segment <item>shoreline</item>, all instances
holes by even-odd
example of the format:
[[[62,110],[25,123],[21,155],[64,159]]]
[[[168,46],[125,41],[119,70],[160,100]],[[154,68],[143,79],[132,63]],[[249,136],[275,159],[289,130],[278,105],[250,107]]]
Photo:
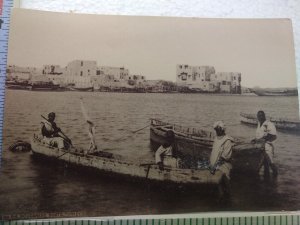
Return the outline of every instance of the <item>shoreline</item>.
[[[56,90],[39,89],[35,90],[27,89],[17,89],[5,87],[6,90],[21,91],[43,92],[56,92],[60,93],[63,92],[90,93],[94,92],[95,94],[96,92],[103,93],[118,93],[123,94],[127,93],[132,94],[185,94],[198,95],[217,96],[237,96],[256,97],[299,97],[295,95],[289,95],[269,96],[261,96],[257,95],[254,93],[245,93],[239,94],[233,93],[229,93],[201,92],[185,92],[173,91],[167,92],[169,91],[164,92],[136,91],[110,91],[88,90],[88,91],[60,89]]]
[[[231,96],[259,96],[253,93],[244,93],[240,94],[234,93],[229,93],[209,92],[192,92],[186,91],[188,92],[178,91],[163,91],[165,92],[157,91],[158,92],[152,91],[137,91],[139,90],[131,91],[117,91],[109,90],[111,91],[97,90],[74,90],[62,88],[63,89],[52,89],[54,90],[48,89],[38,89],[34,90],[27,88],[10,88],[6,86],[5,87],[6,90],[23,91],[43,92],[86,92],[90,93],[93,92],[112,93],[130,93],[149,94],[192,94],[211,95]]]

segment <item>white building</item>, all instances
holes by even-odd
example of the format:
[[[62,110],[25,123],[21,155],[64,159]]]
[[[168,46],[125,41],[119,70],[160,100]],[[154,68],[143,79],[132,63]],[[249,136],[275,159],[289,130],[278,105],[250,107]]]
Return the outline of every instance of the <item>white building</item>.
[[[182,86],[186,86],[192,89],[199,89],[203,91],[209,91],[212,87],[210,80],[210,76],[215,73],[215,71],[214,67],[210,66],[195,66],[183,65],[181,64],[176,66],[176,81],[178,85]]]
[[[145,76],[139,75],[129,75],[128,78],[128,83],[131,85],[138,85],[140,86],[145,84]]]
[[[176,80],[177,84],[185,86],[191,83],[192,79],[193,71],[193,67],[188,65],[177,65],[176,68]]]
[[[118,67],[104,66],[100,66],[102,67],[98,67],[96,73],[97,76],[106,75],[108,75],[115,76],[113,77],[117,80],[127,80],[129,75],[129,70],[123,67]]]
[[[184,64],[180,64],[176,66],[176,79],[177,85],[187,87],[191,89],[194,89],[205,92],[216,92],[237,93],[241,93],[241,73],[231,72],[220,72],[216,73],[215,68],[211,66],[192,66]]]
[[[60,75],[66,75],[67,73],[67,69],[66,67],[62,67],[59,65],[44,65],[43,68],[42,73],[45,74]]]
[[[219,72],[212,75],[211,78],[212,84],[213,82],[216,88],[216,91],[230,93],[241,93],[241,73],[235,72]]]
[[[91,78],[96,75],[97,66],[96,61],[79,60],[75,60],[67,64],[67,70],[65,78],[65,83],[70,84],[80,87],[86,87],[91,86]]]
[[[28,82],[31,78],[32,76],[36,76],[41,74],[42,73],[41,69],[34,67],[23,67],[12,65],[8,65],[6,72],[7,72],[7,79],[8,81],[13,80],[17,82]]]

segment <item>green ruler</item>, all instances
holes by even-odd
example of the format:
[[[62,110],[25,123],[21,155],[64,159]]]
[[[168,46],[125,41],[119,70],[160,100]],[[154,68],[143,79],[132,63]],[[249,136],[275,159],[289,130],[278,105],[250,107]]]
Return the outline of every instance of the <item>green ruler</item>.
[[[300,216],[298,212],[290,213],[284,213],[215,213],[196,214],[176,215],[147,216],[121,217],[114,217],[92,218],[66,219],[36,220],[3,221],[0,225],[300,225]]]

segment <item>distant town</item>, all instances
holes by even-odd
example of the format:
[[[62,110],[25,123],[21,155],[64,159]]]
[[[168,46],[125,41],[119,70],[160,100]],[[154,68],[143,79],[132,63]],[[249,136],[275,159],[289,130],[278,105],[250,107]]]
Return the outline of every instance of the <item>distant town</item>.
[[[151,92],[158,93],[183,92],[214,93],[242,94],[241,81],[241,72],[217,72],[213,66],[194,66],[183,64],[176,65],[176,82],[161,80],[147,80],[145,76],[141,74],[131,74],[128,68],[107,66],[98,66],[96,61],[80,60],[74,60],[68,63],[66,67],[62,67],[59,65],[45,65],[41,68],[31,67],[22,67],[10,64],[7,68],[7,77],[6,84],[7,88],[14,89],[42,90],[63,91],[71,90],[84,91],[101,91],[124,92]],[[249,90],[245,90],[242,92],[249,92]]]

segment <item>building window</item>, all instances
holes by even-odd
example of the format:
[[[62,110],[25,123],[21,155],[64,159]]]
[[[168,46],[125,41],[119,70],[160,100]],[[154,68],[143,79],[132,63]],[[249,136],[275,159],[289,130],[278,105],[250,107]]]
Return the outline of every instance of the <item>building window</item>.
[[[83,71],[81,71],[80,74],[80,76],[83,76]]]
[[[180,65],[179,68],[182,69],[182,65]]]
[[[226,81],[222,81],[222,85],[226,85]]]
[[[100,70],[97,70],[96,73],[96,75],[100,75]]]
[[[83,61],[81,61],[81,66],[83,66]]]

